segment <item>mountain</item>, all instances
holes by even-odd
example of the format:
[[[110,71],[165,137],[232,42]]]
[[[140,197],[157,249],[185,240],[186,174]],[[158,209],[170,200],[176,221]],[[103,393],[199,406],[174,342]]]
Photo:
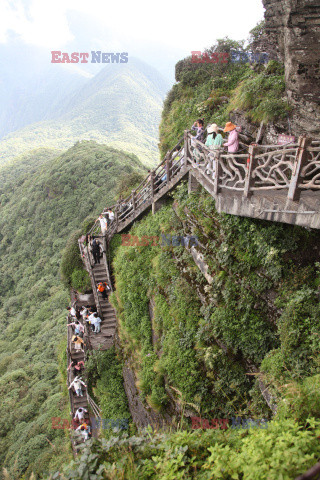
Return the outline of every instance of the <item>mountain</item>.
[[[56,107],[62,103],[78,89],[82,87],[92,75],[80,69],[72,68],[68,65],[64,65],[60,68],[56,68],[56,65],[50,63],[50,55],[47,49],[27,45],[17,40],[4,45],[0,45],[0,138],[7,134],[23,127],[29,124],[51,118],[54,114]]]
[[[62,148],[69,147],[79,140],[93,140],[113,146],[138,155],[146,164],[151,165],[156,163],[158,159],[157,139],[163,99],[167,88],[167,84],[155,69],[134,58],[129,58],[129,62],[125,64],[108,64],[95,76],[67,97],[62,99],[50,113],[51,119],[45,120],[29,125],[6,136],[0,141],[0,162],[5,163],[15,156],[37,147]],[[58,69],[61,65],[55,65]]]
[[[1,211],[0,228],[1,253],[0,258],[0,387],[1,403],[0,436],[0,465],[8,468],[11,478],[17,479],[30,469],[37,474],[47,469],[51,461],[58,467],[62,459],[70,457],[69,441],[62,430],[52,429],[52,417],[69,418],[65,385],[65,353],[66,343],[65,310],[69,302],[69,292],[62,286],[59,272],[62,252],[71,233],[79,229],[88,216],[96,218],[104,207],[113,203],[119,179],[123,176],[134,172],[143,173],[145,169],[135,156],[92,142],[80,142],[63,153],[47,149],[38,149],[0,168],[1,175],[0,196]]]

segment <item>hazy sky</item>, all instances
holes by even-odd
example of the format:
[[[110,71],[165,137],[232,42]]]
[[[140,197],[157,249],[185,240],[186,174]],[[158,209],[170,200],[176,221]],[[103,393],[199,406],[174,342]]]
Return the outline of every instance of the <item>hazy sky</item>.
[[[212,45],[216,39],[228,36],[233,39],[240,40],[248,37],[249,30],[255,26],[263,17],[264,11],[261,0],[249,0],[207,1],[195,2],[167,0],[156,1],[144,0],[124,0],[120,1],[91,0],[0,0],[0,43],[6,43],[12,34],[19,37],[24,43],[40,46],[49,50],[78,51],[102,50],[108,52],[125,51],[146,61],[161,70],[187,55],[193,50],[201,50]]]

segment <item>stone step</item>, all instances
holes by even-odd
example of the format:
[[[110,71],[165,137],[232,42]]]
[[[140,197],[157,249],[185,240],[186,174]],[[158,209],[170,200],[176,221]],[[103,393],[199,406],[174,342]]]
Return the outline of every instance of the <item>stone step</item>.
[[[114,316],[113,317],[115,318],[116,316],[114,310],[115,309],[109,308],[111,307],[107,308],[105,307],[107,306],[102,306],[101,309],[102,315],[105,317],[103,318],[108,317]]]
[[[110,320],[106,321],[104,320],[101,325],[101,329],[102,329],[107,326],[111,327],[116,326],[117,326],[117,323],[115,319],[114,320]]]
[[[94,275],[99,274],[103,274],[106,278],[107,276],[106,268],[105,266],[100,264],[100,265],[95,266],[92,270]]]
[[[100,282],[104,282],[108,283],[106,274],[102,272],[95,272],[94,275],[94,277],[96,284]]]

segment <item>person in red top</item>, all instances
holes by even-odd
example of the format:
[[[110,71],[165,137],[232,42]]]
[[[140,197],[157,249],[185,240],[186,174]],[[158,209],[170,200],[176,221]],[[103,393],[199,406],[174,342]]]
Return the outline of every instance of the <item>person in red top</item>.
[[[106,298],[107,300],[107,293],[110,289],[110,288],[106,282],[99,282],[97,286],[97,292],[100,292],[105,300]]]
[[[80,374],[82,369],[84,368],[84,362],[82,361],[77,362],[73,360],[70,364],[67,370],[70,370],[70,368],[73,368],[73,372],[74,376],[76,376]]]

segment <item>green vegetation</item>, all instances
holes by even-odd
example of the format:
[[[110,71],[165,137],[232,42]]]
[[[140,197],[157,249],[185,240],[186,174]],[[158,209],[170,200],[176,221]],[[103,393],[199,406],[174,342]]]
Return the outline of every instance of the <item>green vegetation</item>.
[[[125,419],[130,420],[131,416],[128,406],[128,402],[123,384],[122,367],[120,359],[118,358],[114,347],[106,351],[101,352],[97,351],[92,351],[86,363],[86,376],[89,387],[102,411],[101,418],[119,420]],[[107,429],[102,429],[103,436],[110,437],[113,433],[111,428]]]
[[[52,417],[69,418],[65,373],[66,365],[65,350],[66,346],[65,309],[69,303],[69,293],[62,285],[60,277],[60,267],[62,252],[70,235],[79,228],[84,232],[105,206],[113,203],[117,187],[117,178],[135,171],[144,172],[144,168],[136,157],[93,142],[79,142],[63,154],[47,149],[40,149],[1,168],[0,200],[1,204],[0,235],[1,243],[0,273],[1,281],[0,325],[1,332],[0,347],[0,383],[1,405],[0,464],[8,469],[11,478],[19,479],[25,474],[27,479],[31,471],[37,474],[59,466],[64,460],[71,458],[71,449],[65,430],[52,429]],[[79,278],[80,258],[78,253],[76,268],[69,272],[72,285],[83,284],[83,278]]]
[[[244,110],[245,117],[254,122],[271,121],[284,118],[290,111],[286,97],[283,66],[274,61],[270,61],[267,66],[257,64],[253,66],[249,64],[233,63],[224,64],[198,63],[192,63],[190,56],[176,63],[176,83],[168,93],[164,103],[160,128],[160,149],[163,154],[173,147],[186,129],[190,129],[194,121],[199,117],[204,119],[205,124],[214,122],[221,126],[225,124],[229,119],[230,112],[236,109]],[[244,41],[238,42],[226,38],[218,40],[216,44],[207,50],[207,53],[218,52],[225,52],[229,53],[231,49],[244,52]],[[256,30],[252,31],[251,41],[261,34],[262,25],[258,25]]]
[[[119,239],[113,238],[114,272],[116,280],[116,291],[112,298],[120,321],[120,335],[124,354],[137,374],[139,388],[144,399],[154,410],[170,412],[173,402],[196,413],[218,417],[238,414],[255,416],[271,414],[253,377],[247,377],[248,362],[262,368],[262,377],[267,383],[283,415],[305,420],[309,410],[301,399],[310,395],[313,416],[320,413],[319,389],[313,387],[319,384],[319,338],[317,331],[320,312],[317,295],[319,273],[313,263],[319,252],[318,235],[301,228],[216,213],[213,198],[204,191],[188,196],[184,185],[174,193],[175,211],[169,206],[162,208],[154,217],[150,214],[133,227],[130,233],[138,237],[166,234],[184,235],[195,234],[203,246],[201,250],[213,281],[209,285],[195,265],[191,254],[181,246],[134,246],[119,245]],[[299,401],[284,402],[286,410],[281,403],[294,389],[301,392]],[[197,294],[198,290],[206,300],[203,306]],[[149,305],[154,311],[150,322]]]
[[[66,287],[71,287],[81,293],[87,293],[92,290],[90,278],[88,273],[85,269],[79,252],[78,240],[82,233],[82,230],[76,230],[68,240],[65,248],[62,253],[61,266],[61,271],[62,279]],[[89,225],[93,226],[93,221]]]
[[[90,478],[113,480],[119,479],[130,480],[140,480],[163,479],[167,480],[186,479],[208,480],[218,478],[224,480],[236,479],[263,480],[267,478],[271,480],[291,480],[311,467],[317,460],[320,454],[320,445],[317,437],[320,432],[320,422],[309,418],[307,425],[301,426],[292,420],[274,421],[268,423],[267,429],[252,428],[248,429],[209,430],[205,432],[198,430],[193,432],[183,431],[172,434],[154,434],[149,430],[135,437],[125,438],[114,437],[106,441],[92,441],[84,450],[80,458],[52,476],[48,480],[58,479],[79,480]]]

